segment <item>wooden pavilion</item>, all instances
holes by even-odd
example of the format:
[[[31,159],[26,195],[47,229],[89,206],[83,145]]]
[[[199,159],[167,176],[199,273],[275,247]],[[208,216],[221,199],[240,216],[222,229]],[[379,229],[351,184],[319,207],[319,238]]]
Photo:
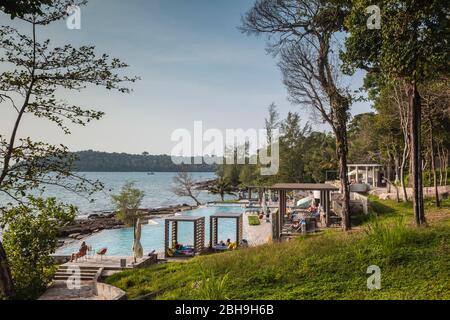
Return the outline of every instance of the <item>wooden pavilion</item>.
[[[239,246],[241,244],[243,237],[243,213],[237,213],[219,212],[210,216],[210,246],[211,248],[218,243],[218,229],[219,219],[236,219],[236,246]]]
[[[331,184],[303,183],[281,183],[273,185],[270,189],[279,192],[279,208],[277,214],[274,215],[273,220],[273,227],[274,232],[273,237],[275,239],[281,239],[282,234],[282,230],[284,222],[284,217],[286,213],[287,205],[287,200],[286,193],[292,191],[320,191],[320,203],[322,208],[325,215],[325,220],[327,227],[330,225],[330,215],[331,193],[333,191],[337,191],[340,189]]]
[[[187,216],[173,216],[175,217],[165,218],[165,242],[164,255],[167,256],[168,249],[171,247],[171,241],[178,241],[178,222],[188,222],[193,223],[193,227],[194,253],[200,253],[204,249],[205,243],[205,217]]]

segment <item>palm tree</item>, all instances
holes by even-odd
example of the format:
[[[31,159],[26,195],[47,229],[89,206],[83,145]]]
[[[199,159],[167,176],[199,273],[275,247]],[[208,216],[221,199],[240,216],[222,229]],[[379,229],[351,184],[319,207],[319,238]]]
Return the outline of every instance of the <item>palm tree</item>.
[[[224,201],[224,197],[226,193],[232,195],[233,193],[233,189],[229,180],[225,178],[219,178],[216,183],[216,184],[212,186],[209,190],[212,194],[216,194],[220,195],[222,202]]]

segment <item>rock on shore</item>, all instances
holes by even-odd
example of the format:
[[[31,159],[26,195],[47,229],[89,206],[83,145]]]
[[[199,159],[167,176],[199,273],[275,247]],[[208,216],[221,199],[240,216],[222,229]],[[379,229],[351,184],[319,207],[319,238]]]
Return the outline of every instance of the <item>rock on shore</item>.
[[[114,213],[94,213],[89,215],[87,219],[77,219],[72,223],[64,227],[59,230],[59,237],[64,238],[81,239],[91,234],[108,229],[117,229],[125,227],[124,223],[116,219]],[[175,214],[176,213],[194,209],[197,207],[184,204],[180,205],[172,206],[162,208],[150,209],[140,209],[145,215],[142,221],[147,221],[150,219],[160,216],[166,216]]]

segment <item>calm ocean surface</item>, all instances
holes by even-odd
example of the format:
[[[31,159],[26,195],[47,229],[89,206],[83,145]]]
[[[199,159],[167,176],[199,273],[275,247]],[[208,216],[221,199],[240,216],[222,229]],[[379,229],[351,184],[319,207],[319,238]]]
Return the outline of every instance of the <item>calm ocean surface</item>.
[[[111,195],[119,193],[121,188],[126,182],[131,181],[135,182],[135,186],[143,191],[145,194],[142,204],[142,208],[154,208],[179,204],[195,204],[190,198],[180,197],[176,196],[171,190],[176,173],[159,173],[155,172],[153,176],[143,172],[89,172],[85,173],[79,173],[91,180],[100,180],[105,186],[104,190],[93,195],[91,198],[96,201],[90,203],[90,200],[61,188],[47,187],[44,197],[55,197],[60,201],[77,206],[79,209],[79,215],[85,215],[97,211],[112,210]],[[210,194],[204,191],[200,191],[198,197],[201,202],[214,201],[220,200],[220,196]],[[194,181],[201,181],[215,178],[215,173],[191,173]],[[4,195],[0,195],[0,201],[4,201],[8,200]]]

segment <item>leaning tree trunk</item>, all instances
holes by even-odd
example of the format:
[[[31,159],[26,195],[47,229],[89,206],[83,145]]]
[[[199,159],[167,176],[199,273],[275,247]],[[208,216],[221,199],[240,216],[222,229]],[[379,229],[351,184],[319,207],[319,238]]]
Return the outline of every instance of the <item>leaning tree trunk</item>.
[[[6,254],[6,253],[0,240],[0,299],[1,297],[5,297],[7,298],[12,296],[14,291],[13,290],[13,283],[10,270],[7,259]]]
[[[415,81],[408,83],[407,90],[409,112],[411,155],[411,160],[410,162],[413,187],[413,205],[415,220],[418,226],[426,224],[424,212],[423,195],[422,161],[421,160],[421,99]]]
[[[342,229],[345,231],[351,230],[350,211],[350,193],[348,180],[347,159],[347,153],[348,149],[347,142],[347,132],[345,124],[340,124],[336,129],[336,149],[339,162],[339,175],[341,187],[342,196],[343,200],[342,205]]]

